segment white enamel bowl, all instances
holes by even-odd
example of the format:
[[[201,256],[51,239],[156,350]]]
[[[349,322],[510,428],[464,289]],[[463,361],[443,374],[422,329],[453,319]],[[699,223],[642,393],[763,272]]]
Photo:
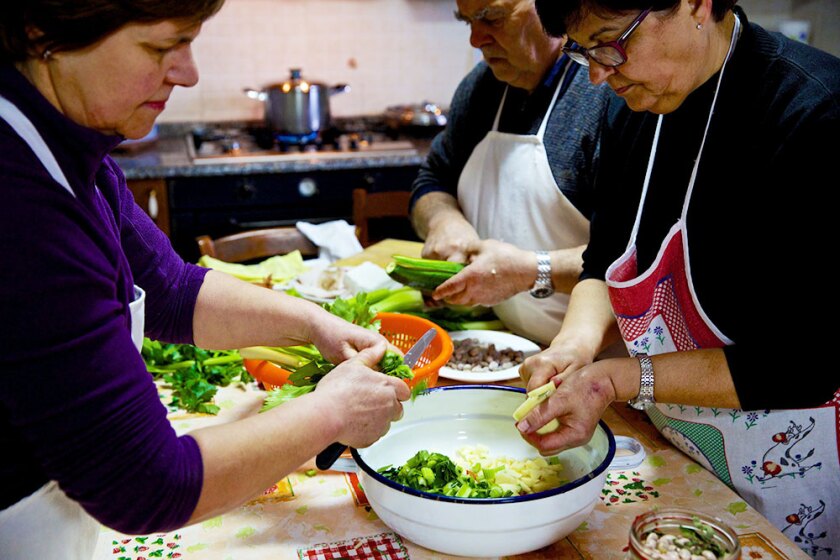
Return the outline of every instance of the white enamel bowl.
[[[464,446],[481,444],[488,447],[491,457],[504,455],[522,459],[538,457],[538,452],[524,441],[515,428],[511,412],[524,401],[524,390],[501,385],[436,387],[406,406],[403,419],[393,424],[389,433],[369,448],[351,451],[358,466],[361,483],[372,507],[385,524],[404,537],[431,550],[463,556],[500,556],[518,554],[538,549],[564,538],[585,520],[599,500],[609,466],[615,454],[616,442],[609,428],[602,421],[588,444],[562,453],[558,456],[570,482],[558,488],[525,496],[483,500],[454,498],[417,491],[384,478],[375,471],[387,465],[401,465],[420,450],[436,451],[454,457],[456,451]]]

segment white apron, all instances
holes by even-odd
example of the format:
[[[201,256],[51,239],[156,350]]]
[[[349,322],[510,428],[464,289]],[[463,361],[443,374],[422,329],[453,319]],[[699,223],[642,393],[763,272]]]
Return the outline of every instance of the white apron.
[[[838,453],[839,390],[833,401],[813,409],[747,411],[736,409],[712,408],[659,403],[647,410],[651,420],[667,439],[730,486],[812,557],[825,557],[840,551],[840,461]],[[706,137],[705,132],[688,187],[680,219],[670,230],[650,268],[639,273],[637,265],[636,239],[655,157],[662,120],[659,116],[641,199],[632,234],[625,253],[609,267],[606,276],[610,299],[625,343],[632,356],[642,353],[650,355],[707,348],[721,348],[734,343],[717,328],[703,310],[696,296],[691,277],[686,217]],[[717,89],[706,127],[707,133],[717,97]],[[734,47],[739,27],[737,22],[734,32],[730,52]],[[785,320],[784,310],[780,310],[779,321]],[[725,69],[725,62],[718,83],[718,89]]]
[[[521,135],[499,132],[498,127],[507,92],[503,96],[492,128],[473,151],[461,174],[458,185],[458,200],[465,217],[475,228],[481,239],[497,239],[529,251],[566,249],[586,244],[589,238],[589,220],[575,208],[558,187],[550,167],[543,140],[548,121],[558,97],[570,65],[575,63],[568,61],[547,111],[536,135]],[[511,331],[547,345],[559,331],[568,305],[569,295],[557,293],[548,298],[537,300],[524,291],[493,307],[494,311]]]
[[[51,481],[29,496],[0,512],[0,557],[4,560],[90,560],[94,552],[100,528],[98,522],[88,515],[80,505],[66,496],[55,481]],[[0,95],[0,115],[30,147],[54,180],[75,197],[74,192],[53,155],[33,124],[14,104]],[[140,351],[143,339],[145,294],[139,287],[134,286],[134,300],[129,304],[131,319],[131,334],[134,345]],[[50,535],[45,539],[45,531]]]

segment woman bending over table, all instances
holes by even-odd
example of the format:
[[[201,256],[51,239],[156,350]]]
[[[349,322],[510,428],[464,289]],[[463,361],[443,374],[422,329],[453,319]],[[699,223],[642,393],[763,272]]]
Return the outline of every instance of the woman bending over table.
[[[519,423],[519,430],[545,454],[587,442],[603,410],[616,399],[646,410],[656,427],[672,442],[727,483],[813,557],[840,549],[840,462],[838,458],[838,377],[827,354],[834,345],[834,333],[824,327],[834,306],[827,283],[834,206],[825,199],[825,177],[834,177],[840,122],[840,59],[752,25],[731,0],[536,0],[543,23],[554,35],[567,31],[572,41],[564,50],[588,69],[593,83],[607,82],[614,92],[603,137],[590,244],[585,252],[582,281],[575,287],[564,326],[546,351],[527,360],[521,370],[531,389],[553,379],[558,392]],[[593,361],[600,350],[620,335],[633,358]],[[555,417],[562,428],[542,437],[534,431]]]

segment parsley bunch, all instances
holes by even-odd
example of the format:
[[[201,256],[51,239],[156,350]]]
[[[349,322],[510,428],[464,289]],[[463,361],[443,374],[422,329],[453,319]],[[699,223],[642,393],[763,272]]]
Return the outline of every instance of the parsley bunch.
[[[227,386],[236,381],[246,383],[253,380],[242,365],[242,359],[237,351],[209,351],[187,344],[168,344],[146,338],[143,343],[141,354],[148,370],[155,379],[161,379],[172,388],[172,400],[169,405],[191,412],[217,414],[220,408],[212,402],[219,386]]]

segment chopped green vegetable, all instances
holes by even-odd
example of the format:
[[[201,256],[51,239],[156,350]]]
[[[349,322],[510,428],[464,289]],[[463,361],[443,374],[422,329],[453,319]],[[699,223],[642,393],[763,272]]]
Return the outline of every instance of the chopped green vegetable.
[[[432,292],[442,283],[450,278],[464,268],[464,264],[445,261],[409,257],[398,255],[392,255],[392,261],[386,267],[386,273],[393,279],[405,285],[426,292]]]
[[[483,469],[477,472],[469,472],[456,464],[446,455],[421,450],[400,467],[386,466],[377,470],[384,477],[414,489],[432,493],[463,498],[494,498],[512,496],[513,492],[506,490],[494,483],[495,474],[502,469],[490,469],[490,473]]]
[[[435,323],[448,331],[471,330],[501,330],[506,327],[489,308],[481,306],[470,307],[458,305],[447,305],[441,307],[427,308],[421,311],[406,311],[410,314],[422,317]]]
[[[307,469],[304,474],[308,477],[313,477],[317,475],[317,470],[315,469]]]
[[[714,554],[718,558],[723,558],[727,551],[722,547],[719,539],[715,538],[715,532],[711,527],[701,521],[697,516],[692,516],[692,527],[681,526],[680,531],[681,535],[690,541],[686,547],[694,554],[702,554],[702,550],[708,550]]]

